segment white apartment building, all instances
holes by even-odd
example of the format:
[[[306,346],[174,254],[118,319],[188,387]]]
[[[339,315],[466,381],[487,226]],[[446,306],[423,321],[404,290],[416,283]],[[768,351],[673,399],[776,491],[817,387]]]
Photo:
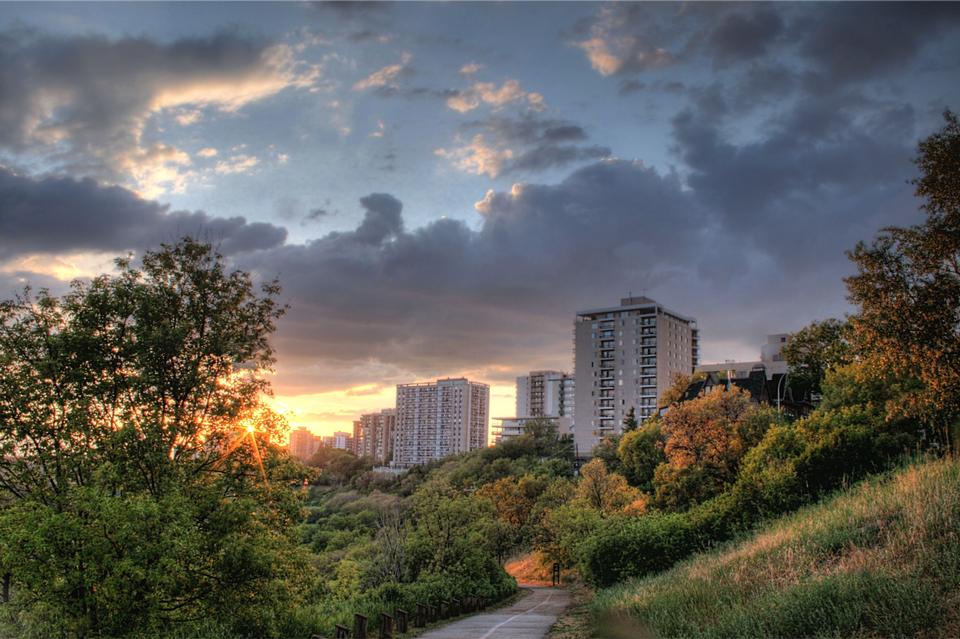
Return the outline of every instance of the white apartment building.
[[[403,468],[421,464],[450,455],[484,447],[488,445],[489,386],[462,378],[452,378],[426,383],[404,384],[397,386],[393,466]]]
[[[721,363],[698,365],[695,372],[720,372],[727,373],[731,379],[741,379],[749,377],[751,371],[763,369],[768,380],[772,380],[775,375],[785,375],[788,371],[788,366],[782,355],[782,350],[789,337],[789,333],[768,334],[766,343],[761,346],[761,360],[743,361],[727,360]]]
[[[516,414],[517,418],[534,417],[551,417],[568,416],[572,418],[575,402],[575,384],[573,376],[562,371],[533,371],[528,375],[516,378]]]
[[[573,422],[571,417],[565,416],[542,416],[538,417],[522,417],[494,418],[500,423],[494,426],[494,443],[498,444],[507,439],[513,438],[524,434],[526,423],[533,420],[543,419],[548,420],[556,425],[558,434],[563,435],[569,435],[573,434]]]
[[[575,444],[578,456],[589,456],[592,449],[603,437],[621,433],[624,418],[632,407],[640,422],[656,413],[660,396],[667,390],[678,373],[691,375],[697,365],[699,353],[697,321],[673,311],[646,297],[621,298],[620,306],[594,309],[578,312],[574,328],[575,377],[576,381],[574,420]]]

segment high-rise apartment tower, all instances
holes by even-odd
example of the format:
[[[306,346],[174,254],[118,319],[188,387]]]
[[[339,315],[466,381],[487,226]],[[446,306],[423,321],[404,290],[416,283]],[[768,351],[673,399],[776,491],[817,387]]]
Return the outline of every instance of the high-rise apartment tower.
[[[633,408],[639,422],[657,412],[660,397],[671,384],[677,374],[692,374],[698,362],[698,332],[695,320],[672,311],[645,296],[621,299],[620,306],[582,311],[577,314],[574,327],[576,392],[574,420],[575,442],[578,456],[589,456],[592,449],[604,436],[622,433],[624,416]]]
[[[435,382],[397,385],[396,426],[394,441],[394,455],[392,465],[398,467],[410,467],[449,455],[484,447],[488,445],[489,386],[462,378],[452,379],[442,379]]]

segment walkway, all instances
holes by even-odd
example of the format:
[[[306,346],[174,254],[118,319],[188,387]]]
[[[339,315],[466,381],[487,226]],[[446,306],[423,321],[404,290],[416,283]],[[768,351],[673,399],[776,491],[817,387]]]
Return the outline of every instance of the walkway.
[[[473,615],[420,635],[421,639],[543,639],[558,617],[570,604],[570,596],[565,589],[545,587],[531,587],[529,595],[525,596],[510,606],[492,611]]]

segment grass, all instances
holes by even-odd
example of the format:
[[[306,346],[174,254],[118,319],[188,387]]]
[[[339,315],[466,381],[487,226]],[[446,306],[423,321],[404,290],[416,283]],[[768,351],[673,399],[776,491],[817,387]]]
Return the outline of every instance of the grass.
[[[923,462],[894,473],[864,482],[825,501],[772,523],[754,536],[692,558],[659,575],[630,581],[599,592],[591,606],[597,637],[669,637],[959,637],[960,632],[960,459]]]

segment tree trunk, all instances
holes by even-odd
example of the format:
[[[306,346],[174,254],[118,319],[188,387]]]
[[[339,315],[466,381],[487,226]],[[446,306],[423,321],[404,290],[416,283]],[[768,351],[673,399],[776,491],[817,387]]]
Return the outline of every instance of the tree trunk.
[[[2,592],[0,592],[0,601],[7,604],[10,600],[10,596],[11,574],[8,572],[4,574],[2,580]]]

